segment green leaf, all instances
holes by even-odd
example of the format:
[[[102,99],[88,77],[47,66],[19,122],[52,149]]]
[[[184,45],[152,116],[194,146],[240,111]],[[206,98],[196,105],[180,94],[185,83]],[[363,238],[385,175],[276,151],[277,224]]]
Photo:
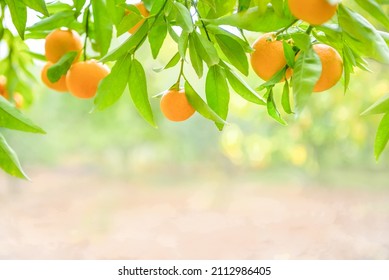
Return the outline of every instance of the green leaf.
[[[44,130],[35,124],[12,105],[4,98],[0,95],[0,127],[16,130],[35,133],[40,133],[45,134]]]
[[[54,14],[49,17],[39,21],[27,29],[27,30],[31,32],[44,31],[51,30],[62,27],[67,27],[74,21],[75,21],[74,15],[74,11],[68,10],[64,10],[66,11],[59,12]]]
[[[279,123],[283,125],[287,125],[286,121],[284,120],[277,109],[273,96],[273,91],[271,87],[268,91],[267,106],[267,110],[269,115],[275,120]]]
[[[375,140],[374,149],[375,156],[377,161],[385,148],[388,142],[389,138],[389,113],[386,113],[380,123],[377,132]]]
[[[185,93],[189,102],[193,107],[199,113],[204,117],[215,122],[220,124],[221,125],[228,124],[216,114],[203,100],[197,93],[189,83],[187,80],[185,83]]]
[[[167,35],[167,25],[163,17],[161,15],[156,21],[150,31],[148,37],[152,53],[154,59],[156,59]]]
[[[149,26],[148,25],[148,21],[146,20],[138,30],[118,47],[107,54],[101,59],[102,62],[113,61],[120,59],[122,57],[128,53],[133,53],[137,47],[138,47],[143,43],[146,38]]]
[[[80,13],[81,9],[82,9],[86,2],[86,0],[73,0],[74,6],[76,10],[76,13]],[[108,0],[107,3],[108,6],[108,2],[113,2],[111,3],[115,2],[113,1]]]
[[[284,84],[283,91],[282,95],[281,104],[284,110],[287,114],[291,114],[293,113],[291,108],[290,99],[290,90],[288,81],[286,80]]]
[[[217,25],[228,25],[251,31],[262,32],[270,32],[287,26],[294,22],[294,18],[285,16],[280,17],[276,14],[272,6],[268,6],[265,12],[261,11],[260,7],[254,7],[242,12],[236,13],[229,15],[213,20],[207,20],[210,22]]]
[[[0,167],[5,171],[11,175],[20,178],[29,180],[28,176],[27,176],[23,170],[16,154],[13,150],[8,144],[3,136],[3,135],[0,134]]]
[[[194,41],[195,47],[197,51],[203,60],[207,63],[208,67],[218,64],[220,60],[217,51],[212,43],[208,40],[195,31],[191,35]]]
[[[258,90],[262,90],[269,87],[272,87],[281,81],[285,76],[286,71],[286,67],[284,67],[273,75],[269,80],[259,86]]]
[[[225,35],[220,34],[216,34],[215,37],[222,51],[228,59],[232,65],[236,67],[241,73],[247,76],[248,74],[248,62],[246,54],[242,46],[236,41],[230,37]]]
[[[98,48],[101,55],[105,55],[108,51],[112,37],[112,23],[108,13],[107,14],[107,9],[104,0],[92,0],[92,4],[94,21],[95,33],[95,37]]]
[[[355,0],[355,2],[367,12],[380,22],[388,29],[389,29],[389,18],[388,16],[377,1],[373,0]]]
[[[12,21],[16,28],[21,38],[24,39],[24,35],[26,26],[27,18],[27,10],[26,5],[23,1],[19,0],[5,0],[5,1],[8,6],[12,19]]]
[[[124,1],[122,0],[109,0],[106,2],[107,10],[107,11],[113,23],[116,27],[118,30],[118,27],[125,13],[125,9],[118,8],[118,4],[122,3]],[[80,0],[83,1],[85,0]]]
[[[192,35],[189,38],[189,54],[192,66],[199,78],[201,78],[203,74],[203,62],[196,48],[195,44],[195,40]]]
[[[238,3],[238,10],[239,12],[247,10],[250,6],[250,4],[251,0],[239,0]]]
[[[48,68],[47,75],[49,81],[53,83],[58,81],[61,77],[67,73],[78,54],[78,52],[76,51],[71,51],[62,56],[59,61]]]
[[[378,114],[389,113],[389,94],[387,94],[372,105],[361,114],[362,115],[367,115]]]
[[[129,54],[124,57],[124,58],[117,61],[113,67],[109,75],[104,78],[99,85],[96,97],[94,101],[95,107],[99,110],[103,110],[111,106],[116,103],[123,93],[129,80],[130,71],[131,63],[131,55]]]
[[[182,4],[178,2],[174,2],[175,7],[177,12],[177,16],[176,21],[179,26],[185,31],[191,33],[193,30],[194,29],[192,19],[189,10]]]
[[[296,114],[299,115],[307,103],[313,91],[315,85],[319,79],[321,74],[321,63],[320,59],[311,46],[307,51],[301,51],[298,55],[298,57],[295,64],[293,76],[293,88],[295,103],[296,110]]]
[[[158,73],[166,69],[172,68],[173,67],[180,61],[181,57],[179,53],[177,52],[165,66],[161,68],[157,69],[153,69],[154,71]]]
[[[178,48],[179,54],[180,54],[182,59],[185,59],[186,53],[186,51],[188,47],[189,33],[183,31],[178,39]]]
[[[226,80],[226,76],[223,68],[218,65],[214,65],[209,68],[206,79],[205,89],[207,101],[208,104],[213,111],[224,120],[226,120],[228,113],[229,101],[230,97],[228,85]],[[219,123],[216,123],[219,130],[223,130],[224,125]]]
[[[374,59],[380,62],[387,63],[389,64],[389,48],[385,41],[372,24],[359,14],[349,9],[341,4],[338,10],[338,19],[340,27],[342,28],[345,39],[349,46],[356,50],[363,55]]]
[[[151,107],[149,100],[146,81],[146,76],[142,65],[138,60],[134,59],[131,64],[130,73],[130,77],[128,81],[128,85],[132,99],[138,111],[143,118],[149,123],[153,126],[156,127]]]
[[[311,39],[309,35],[305,33],[293,33],[291,36],[295,45],[301,50],[306,51],[311,47]]]
[[[42,14],[46,16],[49,16],[49,13],[47,9],[46,4],[44,0],[23,0],[24,3],[30,8],[41,13]]]
[[[226,76],[228,80],[229,83],[235,92],[241,96],[243,98],[250,102],[261,105],[265,105],[266,103],[260,95],[248,86],[246,82],[233,72],[229,70],[226,70]]]
[[[285,59],[286,57],[287,65],[292,68],[293,68],[295,63],[295,53],[292,47],[287,42],[283,41],[282,40],[283,44],[283,48]]]
[[[253,50],[249,44],[245,41],[239,37],[232,33],[223,29],[221,27],[210,24],[208,24],[207,27],[208,32],[210,32],[216,35],[217,34],[219,34],[227,36],[239,43],[243,48],[245,52],[251,53]]]
[[[117,36],[119,36],[125,33],[142,20],[143,17],[137,13],[133,12],[130,12],[130,13],[124,16],[120,22],[117,27]]]

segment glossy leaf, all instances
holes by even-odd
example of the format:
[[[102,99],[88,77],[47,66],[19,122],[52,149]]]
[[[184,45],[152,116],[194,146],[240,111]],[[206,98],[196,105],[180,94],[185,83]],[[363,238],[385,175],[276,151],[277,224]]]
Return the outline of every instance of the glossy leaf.
[[[287,26],[291,24],[294,20],[293,18],[285,17],[279,17],[271,6],[268,6],[265,12],[261,11],[260,7],[254,7],[244,11],[209,21],[217,25],[228,25],[233,26],[251,31],[262,32],[268,32],[276,30]]]
[[[199,54],[196,48],[195,41],[195,40],[192,35],[189,38],[189,54],[192,66],[199,78],[201,78],[203,74],[203,63],[202,59]]]
[[[389,113],[389,94],[386,95],[372,105],[361,114],[363,115],[367,115],[378,114]]]
[[[134,59],[131,64],[130,72],[130,76],[128,81],[128,85],[130,92],[130,94],[135,106],[142,117],[149,123],[153,126],[156,127],[148,95],[146,80],[146,76],[142,64],[138,60]]]
[[[111,106],[116,103],[123,93],[129,80],[130,71],[131,63],[131,55],[129,54],[122,59],[118,60],[112,68],[110,74],[103,79],[99,85],[96,97],[94,101],[95,107],[99,110],[103,110]]]
[[[228,36],[220,34],[216,34],[215,37],[217,41],[220,48],[225,55],[233,66],[234,66],[243,74],[247,76],[248,74],[248,62],[246,54],[242,46],[236,41]]]
[[[287,114],[291,114],[293,113],[291,108],[290,99],[290,93],[289,82],[286,80],[284,84],[282,95],[281,104],[284,110]]]
[[[226,70],[226,76],[228,80],[229,83],[235,92],[241,96],[243,98],[250,102],[261,105],[265,105],[266,103],[260,95],[256,92],[242,79],[237,75],[231,71],[230,70]]]
[[[226,124],[226,122],[217,115],[203,100],[193,88],[189,83],[187,80],[185,83],[185,93],[189,102],[193,107],[199,113],[204,117],[206,118],[222,125]]]
[[[94,21],[95,33],[95,37],[98,48],[101,55],[105,55],[108,51],[111,42],[112,36],[112,22],[106,9],[105,0],[92,0],[93,15]]]
[[[163,71],[163,70],[171,68],[178,64],[179,60],[180,62],[181,57],[179,53],[177,52],[164,67],[156,69],[153,69],[154,71],[158,73],[159,72]]]
[[[24,35],[26,26],[27,18],[27,10],[26,5],[23,1],[19,0],[5,0],[5,1],[8,6],[12,19],[12,21],[16,28],[20,37],[24,40]]]
[[[283,119],[278,110],[274,101],[273,92],[272,88],[271,90],[270,88],[268,92],[267,103],[267,109],[269,116],[270,116],[279,123],[283,125],[287,125],[286,121]]]
[[[313,91],[313,89],[319,78],[321,74],[321,62],[319,57],[314,51],[311,46],[307,51],[301,51],[299,54],[295,64],[293,76],[293,89],[295,104],[296,114],[299,115],[307,103]]]
[[[388,142],[389,138],[389,113],[386,113],[382,119],[379,125],[376,136],[375,140],[374,149],[375,156],[377,161],[385,148]]]
[[[148,31],[148,24],[147,19],[138,30],[131,36],[118,47],[107,54],[101,59],[102,62],[113,61],[117,60],[122,57],[126,55],[128,53],[133,53],[136,48],[143,43],[146,38],[146,35]]]
[[[229,101],[230,97],[228,85],[226,80],[226,76],[224,72],[224,69],[217,65],[213,65],[215,66],[210,67],[207,74],[205,88],[207,102],[210,107],[216,113],[224,120],[226,120],[228,113]],[[224,125],[217,123],[216,124],[220,131],[223,129]]]
[[[43,31],[51,30],[62,27],[67,27],[75,20],[74,15],[74,11],[70,10],[66,10],[54,14],[49,17],[43,19],[39,21],[30,27],[29,26],[28,31],[32,32]]]
[[[191,34],[194,41],[195,47],[197,51],[201,57],[207,64],[210,67],[217,64],[220,60],[217,51],[212,43],[204,37],[199,34],[199,33],[195,32]]]
[[[59,61],[48,68],[47,75],[48,79],[53,83],[58,81],[61,77],[67,73],[78,54],[78,52],[76,51],[72,51],[67,53],[63,56],[61,58]]]
[[[157,58],[157,57],[165,39],[167,35],[167,25],[163,17],[159,17],[153,25],[153,26],[149,32],[149,33],[148,37],[152,53],[154,59]]]
[[[190,33],[194,29],[191,15],[188,9],[182,4],[178,2],[174,2],[175,7],[177,12],[177,16],[176,21],[177,19],[177,24],[185,31]]]
[[[26,175],[21,166],[18,158],[16,154],[13,150],[8,144],[2,134],[0,134],[0,167],[5,171],[11,175],[20,178],[24,179],[28,179],[27,175]]]
[[[22,131],[26,132],[39,133],[45,134],[44,130],[35,124],[18,110],[4,98],[0,95],[0,127],[8,128],[9,129]]]
[[[49,16],[49,13],[47,9],[46,4],[44,0],[23,0],[23,1],[27,6],[28,7],[46,16]]]

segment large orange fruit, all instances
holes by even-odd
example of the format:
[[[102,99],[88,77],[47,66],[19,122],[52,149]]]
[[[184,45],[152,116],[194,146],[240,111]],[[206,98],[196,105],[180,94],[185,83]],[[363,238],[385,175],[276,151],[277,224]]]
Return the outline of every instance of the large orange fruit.
[[[89,60],[91,61],[78,62],[72,65],[68,72],[66,76],[66,83],[69,91],[73,95],[79,98],[91,98],[95,96],[99,85],[100,81],[108,75],[110,71],[109,68],[101,64],[94,60]]]
[[[58,81],[53,83],[48,79],[47,74],[48,68],[54,64],[51,62],[47,62],[43,68],[42,69],[41,74],[41,78],[44,84],[51,89],[61,92],[66,92],[68,91],[66,83],[66,75],[61,76],[61,77]]]
[[[140,2],[133,5],[137,6],[136,7],[140,12],[140,13],[143,17],[147,17],[149,16],[149,12],[146,8],[143,2]],[[137,30],[143,23],[145,20],[146,19],[142,19],[128,31],[130,34],[134,34]],[[130,11],[125,12],[128,14],[132,12]]]
[[[297,18],[307,22],[313,25],[320,25],[326,22],[332,18],[335,14],[338,6],[338,4],[332,5],[326,0],[288,0],[288,3],[291,13]]]
[[[343,72],[343,65],[342,58],[336,50],[330,46],[323,44],[317,44],[313,46],[314,51],[318,54],[321,61],[322,67],[322,72],[320,77],[314,88],[313,92],[319,92],[324,91],[332,87],[339,81],[342,76]]]
[[[55,63],[66,53],[72,51],[78,51],[79,53],[78,57],[74,60],[77,61],[81,53],[83,45],[80,37],[78,33],[72,30],[64,30],[58,29],[53,31],[46,37],[45,44],[45,54],[48,61]]]
[[[187,99],[187,98],[183,89],[179,90],[171,89],[166,92],[161,98],[160,107],[162,112],[166,118],[172,121],[178,122],[186,120],[192,116],[195,112],[194,108],[190,104]]]
[[[286,66],[286,59],[284,55],[283,45],[282,41],[276,40],[274,33],[266,33],[259,37],[254,43],[252,47],[254,50],[251,54],[251,65],[256,74],[262,79],[266,81],[270,80],[276,73]]]

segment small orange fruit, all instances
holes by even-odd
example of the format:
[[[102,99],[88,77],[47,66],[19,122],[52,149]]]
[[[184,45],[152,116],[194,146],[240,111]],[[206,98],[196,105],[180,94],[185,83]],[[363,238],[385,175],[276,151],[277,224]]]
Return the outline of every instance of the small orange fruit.
[[[282,41],[276,41],[274,33],[266,33],[259,37],[254,43],[252,47],[254,50],[251,54],[251,65],[256,74],[262,79],[266,81],[270,80],[276,73],[286,66],[286,59],[284,55],[283,45]],[[287,71],[287,79],[289,77]]]
[[[338,4],[332,5],[326,0],[288,0],[289,9],[293,15],[297,18],[307,22],[313,25],[320,25],[326,22],[332,18],[335,14],[338,6]]]
[[[14,103],[16,108],[21,109],[24,107],[24,98],[19,92],[15,92],[13,95],[13,97]]]
[[[79,51],[79,56],[74,60],[77,61],[80,55],[82,50],[83,45],[80,37],[78,33],[73,30],[64,30],[58,29],[53,31],[46,37],[45,46],[45,55],[48,61],[55,63],[59,60],[62,56],[71,51]]]
[[[161,99],[160,106],[162,112],[167,119],[177,122],[184,121],[191,117],[195,113],[195,109],[189,103],[185,94],[184,90],[182,89],[178,91],[174,89],[170,89],[163,95]]]
[[[61,76],[61,77],[58,81],[53,83],[48,79],[47,74],[48,68],[54,64],[51,62],[47,62],[43,68],[41,72],[41,78],[44,84],[51,89],[61,92],[66,92],[68,91],[66,83],[66,75]]]
[[[69,91],[73,95],[79,98],[91,98],[95,96],[99,85],[100,81],[107,76],[110,72],[109,68],[101,64],[94,60],[79,62],[72,65],[68,72],[66,76],[66,83]]]
[[[318,55],[321,61],[322,66],[322,70],[321,75],[313,90],[315,92],[319,92],[324,91],[332,87],[339,81],[342,76],[343,72],[343,64],[342,59],[338,52],[332,47],[324,44],[317,44],[313,45],[313,49]]]
[[[0,76],[0,95],[4,96],[5,92],[6,94],[7,88],[6,90],[7,78],[5,76],[1,75]]]
[[[140,13],[143,17],[147,17],[149,16],[149,12],[146,8],[143,2],[140,2],[133,5],[140,11]],[[137,30],[143,23],[145,20],[146,19],[142,19],[128,31],[130,34],[134,34]],[[128,14],[132,12],[130,11],[125,12]]]

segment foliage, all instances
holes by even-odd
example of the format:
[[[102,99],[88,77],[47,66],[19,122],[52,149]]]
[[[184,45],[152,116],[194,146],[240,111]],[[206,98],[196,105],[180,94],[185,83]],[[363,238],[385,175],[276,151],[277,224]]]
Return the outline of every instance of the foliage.
[[[283,125],[287,125],[284,115],[293,114],[299,116],[311,97],[313,88],[320,75],[321,69],[320,61],[311,46],[318,42],[330,45],[341,54],[344,66],[344,93],[349,88],[351,74],[358,68],[368,70],[368,58],[389,65],[389,33],[378,29],[389,29],[389,20],[387,14],[388,2],[384,0],[350,1],[339,5],[337,15],[329,22],[319,26],[312,26],[293,17],[289,9],[287,0],[223,0],[145,0],[144,3],[149,12],[148,16],[141,15],[135,6],[123,0],[75,0],[70,4],[39,0],[0,0],[1,7],[0,30],[0,41],[7,46],[5,55],[0,54],[0,73],[7,77],[8,91],[12,94],[17,91],[22,93],[29,105],[33,100],[33,95],[29,86],[35,79],[30,69],[36,59],[44,59],[41,55],[30,52],[23,39],[43,39],[52,31],[59,28],[68,28],[76,31],[84,37],[84,59],[95,58],[112,66],[112,71],[100,84],[94,103],[94,110],[104,110],[115,104],[128,86],[131,98],[139,114],[152,126],[156,124],[149,96],[149,88],[151,81],[147,81],[146,70],[138,55],[145,42],[149,42],[151,55],[155,60],[168,37],[176,43],[176,49],[172,49],[172,59],[160,71],[178,66],[178,77],[171,82],[171,89],[184,88],[189,102],[199,114],[214,122],[218,129],[222,130],[227,122],[231,94],[234,90],[240,97],[265,109],[272,118]],[[274,32],[278,40],[282,40],[287,66],[255,90],[250,87],[240,75],[247,76],[249,72],[247,56],[252,50],[245,36],[246,31],[259,32]],[[0,101],[0,127],[42,133],[40,129],[15,109],[4,99]],[[385,114],[377,133],[375,154],[378,159],[389,138],[388,129],[389,108],[386,98],[369,108],[366,113],[380,113]],[[16,157],[2,136],[0,143],[2,148],[0,164],[7,172],[24,178]],[[68,53],[48,70],[49,79],[54,81],[69,69],[75,54]],[[199,94],[188,79],[192,67],[199,79],[205,79],[205,94]],[[275,102],[278,92],[276,88],[285,75],[286,68],[293,68],[292,81],[284,80],[281,107]],[[40,20],[33,25],[27,26],[28,9],[39,13]],[[4,23],[8,11],[18,35],[14,34]],[[141,21],[142,25],[131,35],[125,33]],[[375,18],[377,22],[371,23],[367,18]]]

